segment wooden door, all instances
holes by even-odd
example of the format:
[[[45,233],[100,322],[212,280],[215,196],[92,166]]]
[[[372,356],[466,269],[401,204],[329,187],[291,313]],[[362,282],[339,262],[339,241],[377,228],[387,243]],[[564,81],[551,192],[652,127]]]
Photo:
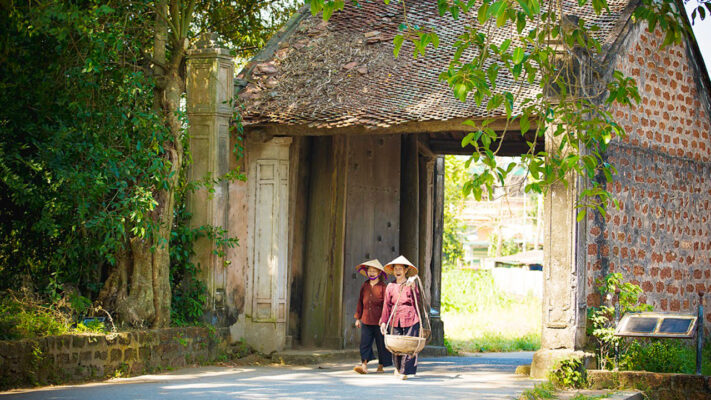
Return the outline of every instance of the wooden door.
[[[400,195],[400,164],[401,140],[399,135],[379,135],[377,136],[354,136],[349,138],[348,147],[346,211],[345,256],[343,279],[343,339],[345,348],[359,346],[360,332],[354,325],[354,316],[360,288],[365,278],[354,269],[357,264],[377,257],[383,265],[398,256],[399,246]]]
[[[249,208],[248,213],[248,267],[246,272],[244,317],[235,324],[235,335],[242,337],[252,346],[264,353],[283,350],[285,344],[288,309],[288,276],[289,242],[288,228],[289,214],[289,151],[291,138],[275,138],[266,142],[249,142],[247,147]]]
[[[286,321],[286,298],[288,243],[288,186],[289,168],[288,161],[275,159],[261,159],[256,161],[256,169],[255,218],[254,263],[253,322],[277,322],[282,323]]]

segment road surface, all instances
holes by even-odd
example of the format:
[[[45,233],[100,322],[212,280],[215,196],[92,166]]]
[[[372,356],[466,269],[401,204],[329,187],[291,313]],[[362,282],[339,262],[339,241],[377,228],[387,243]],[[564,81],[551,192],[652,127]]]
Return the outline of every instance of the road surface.
[[[484,400],[515,399],[524,390],[532,387],[537,381],[513,374],[517,365],[530,364],[532,352],[494,353],[456,357],[420,358],[417,376],[404,382],[393,377],[392,368],[386,368],[386,373],[359,375],[352,371],[355,362],[330,363],[319,366],[275,366],[207,367],[183,369],[160,375],[145,375],[131,378],[115,379],[106,382],[69,386],[64,386],[0,393],[0,400],[57,400],[80,399],[92,400],[103,399],[119,400],[128,399],[212,400],[233,399],[414,399],[479,399]]]

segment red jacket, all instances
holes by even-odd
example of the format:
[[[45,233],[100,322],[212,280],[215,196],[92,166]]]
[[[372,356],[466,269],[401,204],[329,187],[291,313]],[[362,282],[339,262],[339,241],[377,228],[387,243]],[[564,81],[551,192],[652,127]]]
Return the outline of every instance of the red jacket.
[[[379,318],[380,318],[383,305],[384,295],[387,286],[381,281],[372,286],[368,280],[366,280],[361,287],[356,312],[354,316],[357,319],[361,320],[361,323],[368,325],[378,325]]]
[[[385,291],[385,296],[381,315],[380,319],[380,323],[387,323],[391,313],[394,308],[396,300],[398,304],[396,312],[391,323],[394,327],[409,327],[420,322],[415,305],[415,295],[418,295],[418,305],[421,304],[421,297],[418,289],[414,286],[408,286],[395,283],[389,283]],[[400,290],[402,292],[398,301]]]

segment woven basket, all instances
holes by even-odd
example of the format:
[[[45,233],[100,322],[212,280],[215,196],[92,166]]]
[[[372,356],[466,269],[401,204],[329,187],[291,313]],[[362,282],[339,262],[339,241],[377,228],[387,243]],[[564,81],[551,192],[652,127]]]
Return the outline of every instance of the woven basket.
[[[420,352],[425,346],[426,339],[424,337],[408,336],[386,334],[384,337],[385,347],[392,353],[398,355],[413,355]]]

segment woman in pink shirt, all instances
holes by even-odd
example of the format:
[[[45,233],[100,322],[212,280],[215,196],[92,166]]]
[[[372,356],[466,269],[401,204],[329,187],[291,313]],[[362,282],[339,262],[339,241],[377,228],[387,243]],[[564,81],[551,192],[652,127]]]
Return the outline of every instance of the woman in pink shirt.
[[[393,283],[389,283],[385,291],[383,307],[380,322],[381,333],[386,334],[388,329],[388,322],[397,302],[397,307],[391,321],[393,328],[391,335],[419,336],[420,320],[416,309],[415,296],[419,296],[417,302],[421,304],[421,298],[414,281],[409,283],[407,278],[417,275],[417,268],[403,256],[399,256],[384,267],[385,272],[394,275],[397,280]],[[412,356],[406,355],[392,355],[395,369],[395,375],[404,380],[410,375],[415,375],[417,368],[417,355]]]

